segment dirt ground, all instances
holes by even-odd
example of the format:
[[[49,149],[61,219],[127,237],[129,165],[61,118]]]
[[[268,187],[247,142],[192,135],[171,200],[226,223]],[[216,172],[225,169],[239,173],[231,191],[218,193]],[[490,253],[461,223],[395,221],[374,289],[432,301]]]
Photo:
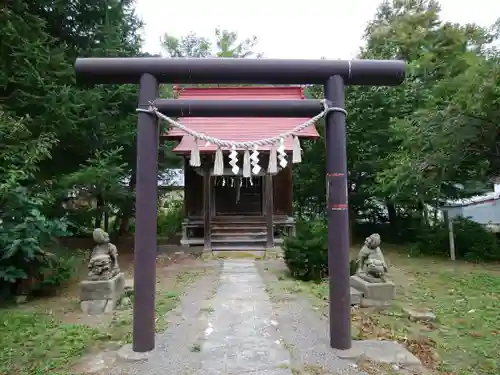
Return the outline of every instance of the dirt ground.
[[[55,296],[43,298],[20,306],[21,309],[44,311],[62,320],[63,323],[74,324],[84,324],[98,327],[107,324],[112,319],[112,315],[88,315],[81,312],[79,305],[79,280],[84,280],[87,270],[82,266],[82,273],[78,279]],[[156,272],[158,287],[162,289],[171,287],[175,283],[177,274],[175,265],[181,265],[189,268],[189,265],[195,265],[197,262],[194,256],[188,253],[176,253],[172,254],[162,254],[158,256],[156,264]],[[134,254],[129,251],[120,254],[119,262],[121,270],[125,275],[126,279],[133,280]]]

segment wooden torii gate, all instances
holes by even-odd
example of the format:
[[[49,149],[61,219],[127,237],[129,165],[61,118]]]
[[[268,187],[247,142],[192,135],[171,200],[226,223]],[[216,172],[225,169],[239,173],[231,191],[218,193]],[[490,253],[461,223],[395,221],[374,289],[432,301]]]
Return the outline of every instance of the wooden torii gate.
[[[345,85],[363,85],[386,86],[401,84],[405,77],[405,62],[393,60],[289,60],[267,59],[193,58],[155,58],[77,58],[75,65],[77,79],[81,82],[98,84],[140,84],[139,108],[145,110],[138,113],[136,212],[134,274],[133,351],[138,352],[148,352],[155,348],[155,300],[157,241],[157,172],[159,129],[157,116],[147,112],[151,102],[165,116],[200,117],[313,117],[324,109],[320,100],[192,100],[158,99],[159,83],[185,83],[206,84],[210,83],[235,84],[324,84],[324,97],[334,109],[326,115],[326,179],[327,187],[329,294],[330,345],[336,349],[351,349],[351,333],[349,267],[349,233],[347,179],[345,90]]]

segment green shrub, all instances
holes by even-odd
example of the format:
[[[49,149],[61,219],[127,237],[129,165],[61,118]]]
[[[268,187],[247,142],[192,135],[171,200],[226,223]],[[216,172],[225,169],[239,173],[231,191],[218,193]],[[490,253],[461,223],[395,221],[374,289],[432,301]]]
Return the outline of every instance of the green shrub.
[[[500,261],[500,245],[496,234],[489,231],[482,225],[465,218],[456,218],[453,225],[454,233],[455,252],[457,259],[461,259],[471,261]],[[448,229],[445,223],[434,227],[422,227],[416,240],[411,247],[412,251],[416,253],[435,256],[449,257],[449,238]]]
[[[169,201],[164,207],[159,208],[158,212],[157,225],[157,231],[158,235],[163,236],[169,237],[175,235],[180,232],[182,228],[182,224],[184,217],[184,207],[182,198]]]
[[[79,251],[75,252],[67,249],[61,249],[56,256],[51,258],[51,261],[41,267],[40,268],[40,279],[34,286],[33,284],[32,292],[37,295],[42,295],[53,294],[62,286],[75,279],[79,276],[81,270],[87,263],[88,251]]]
[[[285,262],[292,276],[297,279],[307,281],[313,280],[318,281],[322,279],[328,275],[327,229],[324,221],[298,221],[296,229],[296,236],[285,238],[283,246]]]
[[[53,134],[43,133],[39,137],[34,137],[26,126],[23,119],[15,119],[3,113],[0,107],[0,137],[2,144],[0,152],[0,298],[6,298],[20,292],[23,287],[32,285],[32,281],[43,279],[42,268],[49,267],[56,261],[54,255],[46,251],[56,237],[67,234],[67,220],[60,218],[54,219],[43,213],[47,208],[54,206],[54,198],[50,191],[50,183],[45,184],[36,178],[40,163],[50,157],[51,146],[57,141]]]
[[[0,247],[1,251],[0,264],[0,296],[5,298],[18,293],[28,294],[32,292],[32,286],[39,280],[43,279],[43,270],[52,269],[58,261],[54,254],[45,250],[52,245],[55,238],[67,234],[65,220],[51,220],[42,214],[41,210],[44,200],[30,194],[26,188],[19,186],[9,191],[2,191],[2,198],[6,204],[1,216],[0,237]]]

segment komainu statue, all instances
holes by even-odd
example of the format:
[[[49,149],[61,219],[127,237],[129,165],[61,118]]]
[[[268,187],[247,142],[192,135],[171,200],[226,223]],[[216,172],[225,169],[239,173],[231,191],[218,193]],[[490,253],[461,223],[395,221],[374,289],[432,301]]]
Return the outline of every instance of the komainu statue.
[[[88,276],[88,280],[108,280],[114,277],[120,273],[120,269],[118,263],[118,252],[116,246],[110,242],[108,233],[104,231],[100,228],[96,228],[93,233],[93,240],[97,243],[92,252],[88,267],[89,271]]]
[[[357,270],[356,275],[368,282],[386,282],[385,276],[388,270],[383,254],[380,248],[381,239],[379,234],[375,233],[366,238],[364,245],[360,251],[357,258]]]

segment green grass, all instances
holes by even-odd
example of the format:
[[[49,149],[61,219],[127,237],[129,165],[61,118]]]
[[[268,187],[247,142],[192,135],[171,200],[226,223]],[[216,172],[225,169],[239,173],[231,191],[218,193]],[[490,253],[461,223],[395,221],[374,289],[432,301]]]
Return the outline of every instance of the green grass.
[[[481,266],[458,261],[437,260],[432,258],[410,258],[401,251],[384,251],[390,266],[390,276],[398,286],[398,296],[393,307],[384,311],[378,311],[371,309],[359,309],[353,313],[352,333],[354,339],[367,339],[372,338],[396,340],[406,345],[408,349],[421,358],[427,366],[442,374],[467,375],[490,375],[500,373],[500,274],[498,265]],[[312,301],[316,308],[326,313],[326,304],[328,296],[328,283],[305,283],[289,279],[281,273],[278,277],[281,290],[291,293],[303,293],[312,297]],[[432,310],[438,319],[433,323],[410,322],[401,311],[405,305],[415,309]]]
[[[97,328],[82,324],[67,324],[57,317],[62,311],[55,314],[49,310],[55,306],[44,307],[43,301],[39,301],[33,308],[22,305],[6,309],[0,309],[0,374],[13,375],[70,375],[72,364],[84,354],[103,347],[108,341],[131,342],[132,336],[132,309],[122,310],[116,310],[109,324]],[[168,323],[166,313],[177,306],[183,288],[197,278],[202,273],[198,272],[179,272],[175,277],[174,281],[164,285],[160,279],[157,286],[156,303],[156,331],[161,332],[166,329]]]
[[[57,370],[67,366],[85,352],[95,343],[106,338],[97,330],[84,325],[72,324],[61,324],[55,319],[46,314],[11,310],[0,310],[0,374],[7,374],[39,375],[46,374],[66,374]]]
[[[183,288],[184,288],[196,279],[202,273],[198,272],[179,272],[177,275],[172,289],[166,290],[159,287],[157,288],[155,309],[156,313],[155,330],[158,334],[162,332],[167,328],[168,323],[166,314],[170,311],[175,308],[180,300],[180,296]],[[111,323],[110,338],[113,341],[118,340],[122,340],[129,343],[132,341],[132,310],[128,310],[124,312],[116,312]],[[132,294],[131,299],[133,303],[133,295]]]

